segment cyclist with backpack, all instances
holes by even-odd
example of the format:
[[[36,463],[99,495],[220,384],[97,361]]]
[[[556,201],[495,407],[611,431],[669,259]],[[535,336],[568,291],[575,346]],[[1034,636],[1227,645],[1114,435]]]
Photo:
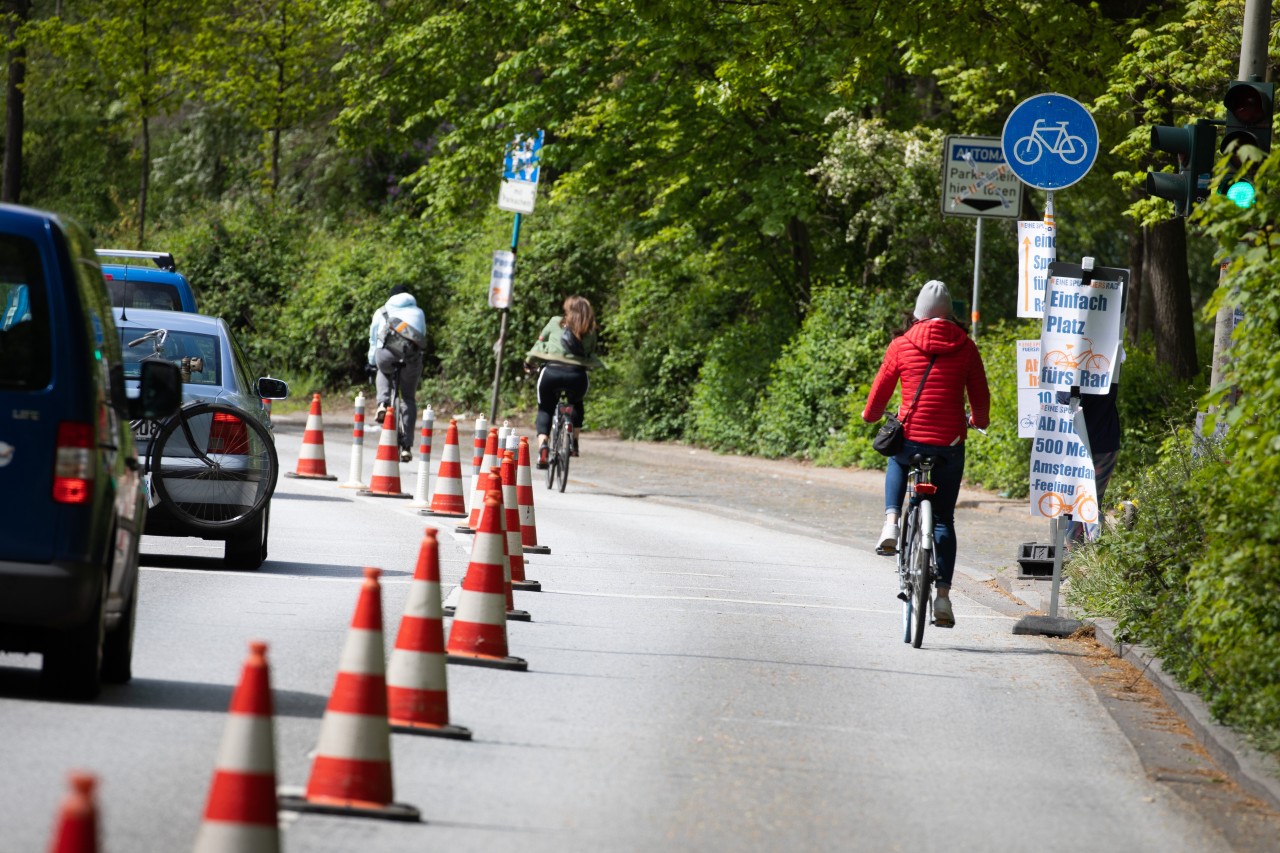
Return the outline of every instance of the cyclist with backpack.
[[[380,426],[384,422],[391,399],[392,389],[398,385],[397,427],[401,462],[409,462],[412,458],[413,425],[416,419],[416,389],[422,377],[426,327],[424,314],[405,285],[396,285],[385,304],[373,313],[369,334],[368,364],[376,370],[377,409],[375,417]]]
[[[556,406],[563,391],[567,400],[573,407],[573,446],[571,455],[577,456],[577,436],[583,422],[583,402],[589,387],[588,370],[603,366],[595,354],[597,338],[597,324],[593,308],[587,298],[572,294],[563,302],[563,315],[550,318],[540,333],[537,341],[527,354],[525,364],[526,371],[534,372],[536,360],[543,362],[537,378],[538,412],[536,418],[538,449],[537,468],[546,469],[548,457],[547,441]]]

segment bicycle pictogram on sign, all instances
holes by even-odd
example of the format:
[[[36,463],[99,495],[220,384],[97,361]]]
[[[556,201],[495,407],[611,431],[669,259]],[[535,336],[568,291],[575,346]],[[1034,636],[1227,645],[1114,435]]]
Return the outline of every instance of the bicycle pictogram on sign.
[[[1044,356],[1044,363],[1056,368],[1073,370],[1083,366],[1088,372],[1096,372],[1110,367],[1110,359],[1103,354],[1094,352],[1092,339],[1082,338],[1086,345],[1085,349],[1075,353],[1071,352],[1075,349],[1075,344],[1064,344],[1063,350],[1052,350]]]
[[[1057,155],[1067,165],[1076,165],[1083,161],[1089,151],[1088,146],[1083,137],[1069,134],[1067,120],[1058,122],[1050,128],[1044,119],[1036,119],[1030,133],[1018,139],[1013,147],[1013,156],[1020,163],[1030,166],[1039,162],[1044,153]]]
[[[1050,491],[1043,494],[1039,500],[1038,505],[1041,515],[1050,518],[1054,518],[1062,514],[1071,513],[1086,523],[1096,523],[1098,516],[1098,509],[1096,499],[1089,493],[1082,493],[1076,501],[1070,501],[1059,493]]]

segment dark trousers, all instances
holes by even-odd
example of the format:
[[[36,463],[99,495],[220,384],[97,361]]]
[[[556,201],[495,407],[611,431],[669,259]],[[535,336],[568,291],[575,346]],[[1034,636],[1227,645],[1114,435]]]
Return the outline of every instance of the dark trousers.
[[[402,449],[412,449],[413,438],[417,414],[416,399],[416,389],[421,380],[423,371],[423,355],[419,353],[405,360],[400,370],[398,396],[397,426],[399,443]],[[378,371],[376,378],[377,402],[381,405],[390,405],[398,358],[386,348],[378,348],[374,354]]]
[[[583,421],[584,399],[589,387],[589,380],[587,370],[578,366],[558,363],[547,363],[540,372],[537,383],[538,412],[536,418],[536,431],[538,435],[549,435],[556,405],[559,401],[561,390],[565,392],[568,402],[574,406],[574,412],[571,421],[575,429],[581,429]]]

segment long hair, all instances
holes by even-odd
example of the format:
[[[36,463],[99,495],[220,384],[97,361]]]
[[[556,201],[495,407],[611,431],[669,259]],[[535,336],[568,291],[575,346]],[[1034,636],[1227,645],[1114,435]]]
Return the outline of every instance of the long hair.
[[[563,306],[563,318],[561,323],[562,327],[570,329],[577,338],[581,339],[587,334],[596,329],[596,320],[593,308],[587,299],[578,295],[571,295],[565,299]]]

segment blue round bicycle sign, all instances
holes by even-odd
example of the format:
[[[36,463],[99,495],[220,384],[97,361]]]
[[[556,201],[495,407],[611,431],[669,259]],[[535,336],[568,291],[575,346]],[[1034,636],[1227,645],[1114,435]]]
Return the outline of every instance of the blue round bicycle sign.
[[[1034,96],[1023,101],[1011,112],[1005,123],[1001,139],[1006,163],[1018,178],[1028,185],[1041,190],[1058,190],[1075,184],[1089,172],[1097,157],[1099,142],[1097,127],[1090,113],[1075,99],[1061,94],[1051,93]]]

